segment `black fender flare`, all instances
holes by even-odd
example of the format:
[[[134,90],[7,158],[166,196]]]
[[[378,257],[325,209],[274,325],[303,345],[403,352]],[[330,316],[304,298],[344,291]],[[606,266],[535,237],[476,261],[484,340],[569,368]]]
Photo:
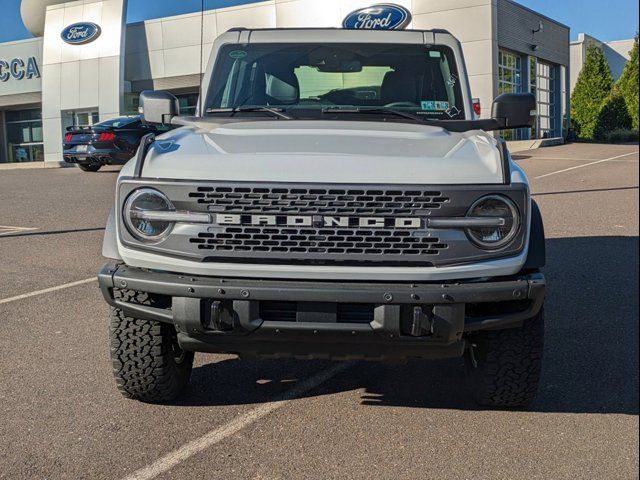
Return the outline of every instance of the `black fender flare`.
[[[531,226],[529,238],[529,245],[527,258],[523,268],[526,270],[536,270],[546,266],[546,247],[544,227],[542,216],[539,208],[537,204],[534,200],[531,200]]]

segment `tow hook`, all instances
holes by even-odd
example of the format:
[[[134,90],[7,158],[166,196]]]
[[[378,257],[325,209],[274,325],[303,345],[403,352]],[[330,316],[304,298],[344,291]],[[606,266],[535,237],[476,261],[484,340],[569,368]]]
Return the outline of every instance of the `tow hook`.
[[[477,348],[477,344],[471,343],[469,345],[469,358],[474,369],[478,369],[478,364],[475,355],[475,348]]]
[[[411,336],[415,337],[419,337],[431,334],[433,333],[433,315],[425,312],[422,306],[415,306],[413,310],[413,318],[411,328]]]

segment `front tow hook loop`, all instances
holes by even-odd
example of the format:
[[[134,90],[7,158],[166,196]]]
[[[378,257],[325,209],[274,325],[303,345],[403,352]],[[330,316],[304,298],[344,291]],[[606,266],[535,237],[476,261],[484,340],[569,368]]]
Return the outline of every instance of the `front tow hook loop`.
[[[432,333],[433,324],[432,319],[428,314],[424,312],[423,307],[419,306],[415,306],[413,309],[413,317],[411,329],[411,336],[416,337],[427,335]]]

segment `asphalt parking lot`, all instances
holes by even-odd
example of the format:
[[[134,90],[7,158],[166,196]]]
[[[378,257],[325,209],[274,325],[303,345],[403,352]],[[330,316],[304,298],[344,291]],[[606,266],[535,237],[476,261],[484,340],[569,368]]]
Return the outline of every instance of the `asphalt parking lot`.
[[[300,361],[241,361],[232,356],[197,354],[189,392],[172,406],[147,405],[122,398],[115,388],[108,357],[107,308],[93,279],[101,263],[102,230],[111,204],[118,169],[109,168],[91,175],[72,168],[0,171],[0,479],[113,479],[128,478],[287,479],[433,479],[638,478],[638,145],[612,146],[578,144],[546,148],[516,156],[530,178],[534,195],[542,210],[547,231],[549,292],[546,307],[547,329],[543,377],[538,399],[525,411],[493,411],[477,408],[466,392],[463,360],[401,364],[304,362]]]

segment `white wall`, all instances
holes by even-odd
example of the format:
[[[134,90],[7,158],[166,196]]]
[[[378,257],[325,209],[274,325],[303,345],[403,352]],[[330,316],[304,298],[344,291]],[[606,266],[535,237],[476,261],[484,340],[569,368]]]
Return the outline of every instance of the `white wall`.
[[[29,57],[35,57],[38,69],[42,75],[42,54],[43,42],[42,38],[36,38],[24,40],[4,43],[0,43],[0,60],[4,60],[8,63],[15,58],[20,58],[26,63]],[[40,92],[42,87],[42,76],[29,79],[25,78],[18,80],[12,77],[4,82],[0,82],[0,96],[28,93],[35,92]]]
[[[571,65],[570,80],[571,92],[573,91],[577,78],[583,67],[587,49],[589,45],[593,44],[602,49],[611,71],[614,80],[617,80],[621,75],[630,57],[629,53],[632,48],[634,43],[634,39],[623,40],[607,42],[603,42],[584,33],[579,33],[577,41],[571,42]]]
[[[79,0],[47,7],[45,28],[42,72],[43,78],[43,122],[46,162],[61,162],[62,138],[62,112],[98,108],[101,120],[118,116],[122,109],[124,77],[124,48],[123,37],[125,21],[126,0]],[[82,45],[71,45],[64,42],[61,37],[61,33],[66,26],[79,22],[92,22],[101,26],[101,35],[93,42]]]
[[[623,40],[607,42],[604,43],[604,52],[611,69],[612,74],[616,80],[621,76],[624,69],[630,58],[630,52],[633,47],[634,39],[626,39],[628,40]]]

